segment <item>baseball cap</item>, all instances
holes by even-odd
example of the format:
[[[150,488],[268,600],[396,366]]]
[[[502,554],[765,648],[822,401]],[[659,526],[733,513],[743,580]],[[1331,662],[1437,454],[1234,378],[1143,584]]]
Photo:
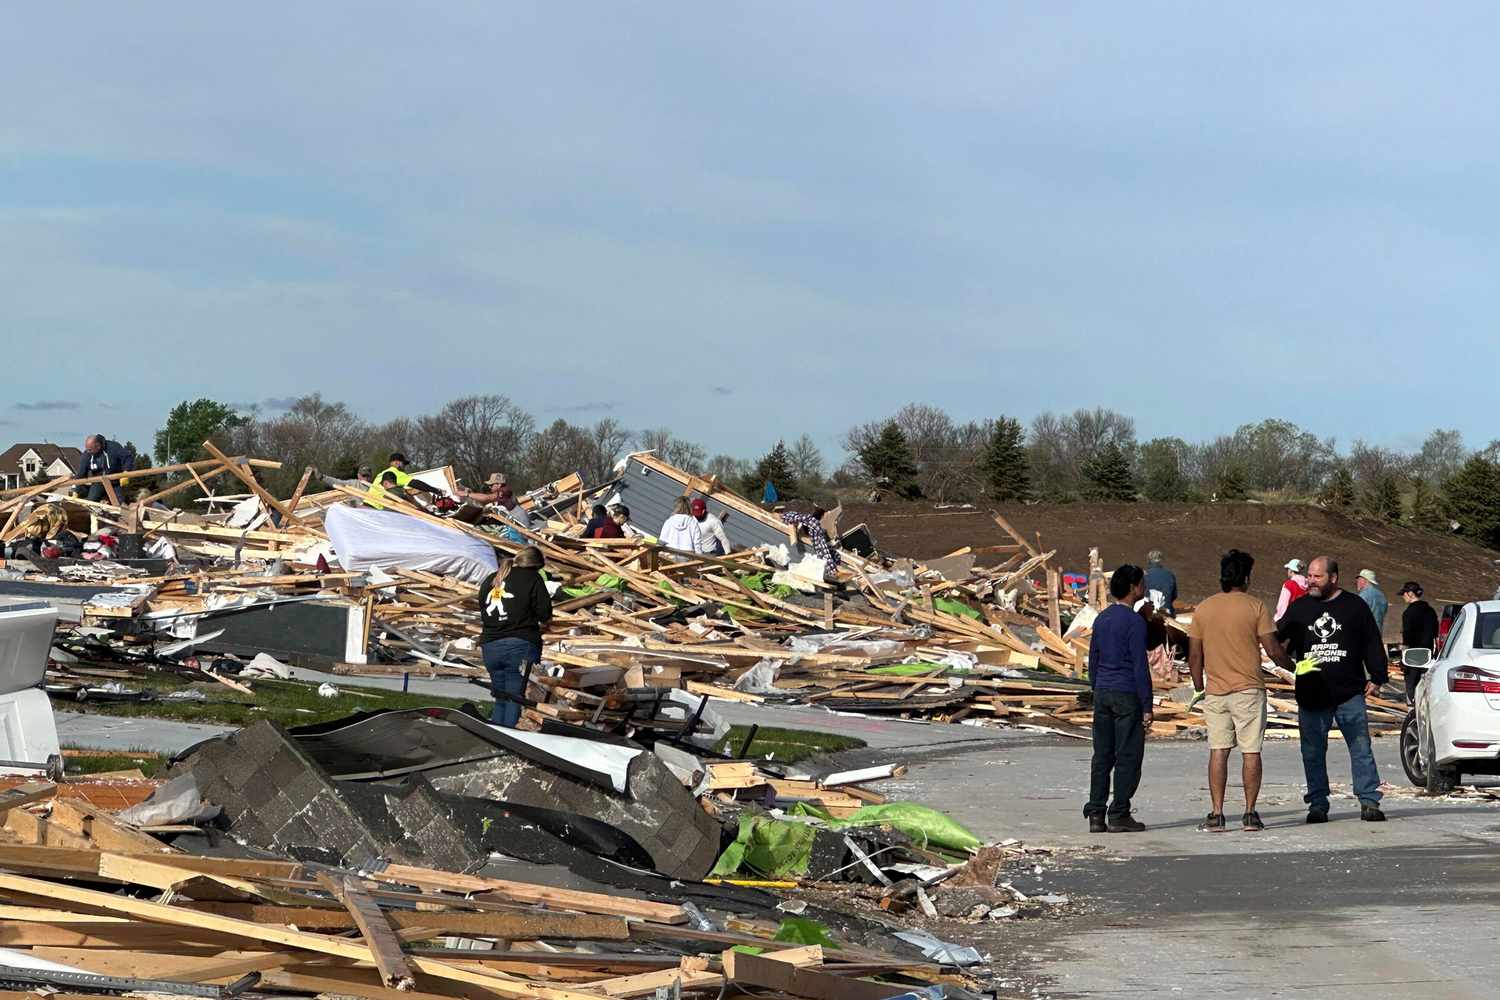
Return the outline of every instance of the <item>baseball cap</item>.
[[[1379,582],[1374,571],[1370,569],[1366,568],[1360,571],[1357,575],[1373,585],[1378,585]]]
[[[1301,572],[1304,568],[1300,559],[1294,558],[1286,563],[1284,567],[1286,569],[1295,572]]]
[[[705,501],[701,499],[693,499],[690,504],[690,509],[694,515],[707,514],[707,506]]]

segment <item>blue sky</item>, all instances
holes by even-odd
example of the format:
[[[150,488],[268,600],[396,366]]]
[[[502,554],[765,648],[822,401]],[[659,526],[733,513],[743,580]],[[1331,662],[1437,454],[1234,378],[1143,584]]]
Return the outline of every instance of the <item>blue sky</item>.
[[[240,403],[322,392],[373,419],[431,411],[455,395],[502,391],[543,419],[615,417],[630,428],[667,426],[715,451],[754,456],[779,437],[811,431],[831,456],[843,430],[917,399],[963,419],[1104,404],[1135,415],[1140,434],[1203,438],[1273,415],[1296,420],[1321,434],[1412,447],[1430,426],[1458,426],[1472,445],[1498,437],[1485,374],[1500,364],[1494,320],[1500,141],[1494,50],[1500,9],[1481,4],[1256,5],[1237,10],[1176,3],[1002,5],[329,3],[232,8],[165,2],[142,7],[56,3],[10,11],[0,72],[0,291],[11,397],[0,410],[0,438],[73,442],[92,429],[146,443],[172,403],[202,395]]]

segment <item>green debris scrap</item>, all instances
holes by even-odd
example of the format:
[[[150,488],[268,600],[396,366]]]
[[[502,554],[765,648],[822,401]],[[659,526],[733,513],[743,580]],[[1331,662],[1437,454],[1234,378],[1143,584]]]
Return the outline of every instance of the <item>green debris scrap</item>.
[[[860,807],[843,820],[808,802],[798,802],[791,808],[791,814],[815,817],[830,829],[840,830],[864,826],[889,826],[899,831],[921,846],[966,851],[977,849],[982,843],[974,834],[945,814],[929,807],[909,802],[895,802]]]

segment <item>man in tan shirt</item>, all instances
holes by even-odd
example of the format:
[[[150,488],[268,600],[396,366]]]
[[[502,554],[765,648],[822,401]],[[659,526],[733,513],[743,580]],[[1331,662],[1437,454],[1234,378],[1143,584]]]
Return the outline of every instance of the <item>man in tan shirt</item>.
[[[1230,752],[1237,746],[1241,752],[1245,807],[1241,828],[1251,832],[1265,829],[1255,808],[1262,779],[1261,753],[1267,716],[1265,683],[1261,667],[1262,651],[1274,662],[1290,671],[1296,668],[1275,637],[1276,627],[1264,603],[1247,592],[1254,560],[1248,553],[1232,550],[1221,559],[1221,592],[1200,603],[1195,611],[1189,628],[1189,666],[1196,697],[1202,694],[1210,748],[1209,771],[1211,811],[1197,829],[1208,832],[1223,832],[1226,828],[1223,810]]]

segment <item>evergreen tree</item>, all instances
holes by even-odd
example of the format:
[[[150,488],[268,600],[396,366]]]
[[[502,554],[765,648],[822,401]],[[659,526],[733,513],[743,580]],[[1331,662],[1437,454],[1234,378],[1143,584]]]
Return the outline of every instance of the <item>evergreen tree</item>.
[[[796,497],[798,484],[791,469],[791,460],[784,442],[779,440],[775,446],[759,460],[753,470],[747,474],[742,484],[744,492],[753,499],[759,499],[763,494],[765,484],[768,480],[773,484],[780,498],[784,500]]]
[[[868,477],[878,485],[898,496],[910,499],[920,496],[921,492],[916,480],[917,470],[907,439],[899,425],[892,421],[884,426],[880,435],[858,450],[858,458]]]
[[[1423,479],[1417,478],[1413,482],[1410,520],[1413,526],[1425,530],[1439,532],[1447,532],[1449,525],[1447,518],[1443,515],[1442,506],[1439,498]]]
[[[1114,501],[1133,502],[1136,498],[1136,489],[1128,459],[1123,451],[1115,444],[1109,444],[1102,448],[1081,467],[1084,480],[1084,498],[1093,501]]]
[[[1367,490],[1362,498],[1364,509],[1370,516],[1392,522],[1398,521],[1403,513],[1399,486],[1394,475],[1387,474],[1380,477],[1371,489]]]
[[[1356,494],[1353,477],[1349,469],[1341,463],[1334,469],[1318,499],[1325,508],[1345,513],[1355,504]]]
[[[1248,498],[1248,488],[1244,471],[1239,465],[1230,465],[1221,471],[1215,483],[1215,493],[1219,501],[1242,501]]]
[[[1183,475],[1180,450],[1186,444],[1175,439],[1154,439],[1141,447],[1139,467],[1143,493],[1148,500],[1159,502],[1178,502],[1187,499],[1189,485]]]
[[[1444,483],[1442,505],[1444,513],[1459,524],[1459,530],[1471,538],[1493,548],[1500,547],[1500,466],[1480,455],[1475,455]]]
[[[1023,442],[1024,433],[1018,420],[1002,416],[994,423],[983,461],[983,466],[992,498],[999,501],[1026,499],[1030,492],[1030,482],[1028,454]]]

